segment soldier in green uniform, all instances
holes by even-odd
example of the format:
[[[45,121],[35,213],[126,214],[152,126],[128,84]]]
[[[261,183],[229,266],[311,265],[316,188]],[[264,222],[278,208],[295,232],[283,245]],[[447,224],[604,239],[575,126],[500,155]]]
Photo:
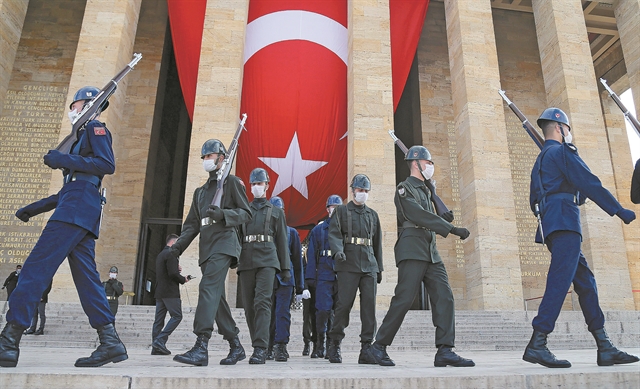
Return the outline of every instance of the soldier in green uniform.
[[[210,139],[203,144],[201,154],[204,170],[209,173],[209,178],[205,184],[195,190],[190,210],[184,223],[180,237],[171,247],[171,251],[176,258],[183,253],[199,233],[199,265],[203,274],[199,286],[199,297],[193,325],[197,339],[192,349],[174,357],[174,361],[199,366],[208,366],[208,342],[212,334],[214,318],[218,326],[218,331],[230,345],[229,355],[219,363],[223,365],[232,365],[245,358],[245,353],[237,335],[239,331],[237,327],[225,298],[225,281],[229,267],[236,267],[241,248],[238,232],[239,226],[252,218],[244,185],[240,179],[229,174],[223,185],[224,192],[221,203],[222,207],[212,206],[212,201],[217,188],[217,171],[220,167],[226,154],[225,146],[218,139]]]
[[[391,344],[423,282],[426,286],[432,307],[432,320],[436,330],[435,342],[438,349],[434,362],[435,367],[455,366],[459,367],[476,366],[472,360],[460,357],[453,350],[455,338],[455,324],[454,297],[448,281],[447,273],[436,247],[436,234],[446,237],[450,233],[465,239],[469,236],[469,231],[465,228],[456,227],[435,214],[431,199],[431,194],[424,181],[432,178],[434,168],[429,151],[424,146],[412,146],[405,157],[412,175],[398,185],[394,200],[397,212],[398,239],[394,250],[398,274],[398,282],[389,309],[377,334],[375,342],[370,349],[372,355],[378,364],[385,366],[395,365],[386,352],[386,347]]]
[[[288,250],[288,234],[284,212],[279,208],[272,205],[266,198],[270,179],[265,169],[257,168],[250,173],[251,190],[254,198],[250,205],[252,219],[242,227],[242,251],[238,265],[238,273],[244,309],[254,351],[249,360],[249,364],[264,364],[266,360],[269,341],[269,331],[271,319],[272,297],[276,273],[280,272],[285,283],[290,280],[290,260]]]
[[[102,282],[105,292],[110,308],[114,316],[116,315],[118,310],[119,304],[118,298],[124,293],[122,281],[117,280],[118,270],[117,266],[112,266],[109,271],[109,280]]]
[[[338,206],[329,226],[329,242],[334,259],[338,290],[334,321],[328,334],[329,340],[328,358],[331,363],[341,363],[340,345],[345,336],[345,329],[349,323],[349,315],[358,291],[360,291],[361,349],[358,364],[376,364],[369,351],[376,328],[375,308],[376,302],[377,283],[381,283],[383,267],[381,229],[378,214],[365,204],[372,186],[369,178],[363,174],[358,174],[353,177],[351,184],[354,199],[347,204]]]

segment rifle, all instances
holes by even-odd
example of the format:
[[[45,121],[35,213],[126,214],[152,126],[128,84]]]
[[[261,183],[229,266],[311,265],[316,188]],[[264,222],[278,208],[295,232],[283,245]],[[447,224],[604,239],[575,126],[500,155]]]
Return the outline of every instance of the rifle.
[[[106,188],[102,187],[100,192],[101,202],[101,209],[99,225],[98,231],[100,231],[103,214],[104,207],[107,201],[106,196]]]
[[[437,195],[435,186],[431,179],[425,181],[426,186],[428,187],[432,194],[431,198],[437,215],[450,222],[453,221],[453,214],[447,207],[438,195]],[[394,130],[390,130],[388,131],[394,142],[399,148],[406,157],[408,149],[404,144],[395,134]],[[448,213],[452,216],[445,218],[445,214],[447,214]]]
[[[600,77],[600,81],[605,88],[616,104],[621,110],[626,118],[640,136],[640,123],[629,111],[622,102],[616,93],[608,86],[607,81]]]
[[[72,130],[70,134],[66,136],[56,148],[59,152],[69,154],[73,145],[78,140],[78,133],[89,121],[93,120],[101,113],[102,109],[108,102],[108,100],[117,88],[118,84],[133,68],[142,57],[141,53],[135,53],[132,61],[111,80],[107,84],[94,98],[84,105],[83,109],[72,123]]]
[[[544,139],[533,126],[524,115],[512,101],[508,99],[506,95],[504,90],[499,90],[499,93],[507,104],[517,117],[521,120],[523,127],[532,139],[541,150],[544,144]]]
[[[238,140],[243,129],[246,130],[244,124],[247,118],[247,114],[244,113],[228,150],[227,156],[226,156],[217,172],[217,187],[211,205],[219,207],[221,206],[221,202],[224,191],[223,186],[224,182],[230,173],[232,162],[237,152]]]

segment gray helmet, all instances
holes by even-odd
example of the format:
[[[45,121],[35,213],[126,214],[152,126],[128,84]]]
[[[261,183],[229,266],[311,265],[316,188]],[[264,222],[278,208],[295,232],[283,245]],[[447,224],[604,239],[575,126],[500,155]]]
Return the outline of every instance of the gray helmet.
[[[118,273],[118,268],[116,266],[112,266],[109,271],[111,273]]]
[[[205,156],[211,154],[221,154],[226,155],[227,153],[225,147],[222,142],[216,139],[210,139],[205,142],[202,147],[201,153],[201,157],[203,160]]]
[[[270,179],[268,174],[266,170],[262,168],[256,168],[251,171],[250,176],[250,184],[262,182],[270,182]]]
[[[75,94],[72,102],[69,107],[71,110],[71,106],[78,101],[82,100],[87,101],[92,100],[96,96],[97,96],[100,91],[97,87],[90,86],[86,86],[79,89]],[[105,101],[101,110],[102,111],[106,110],[110,102]]]
[[[427,148],[419,145],[415,145],[410,148],[407,153],[405,157],[405,161],[420,160],[426,160],[431,161],[431,155]]]
[[[274,196],[269,200],[271,204],[279,208],[284,210],[284,203],[281,197],[277,196]]]
[[[343,203],[343,201],[341,197],[337,195],[334,194],[334,195],[329,196],[326,203],[326,207],[332,206],[335,205],[342,205]]]
[[[351,188],[360,188],[366,190],[371,190],[371,184],[370,180],[366,175],[362,174],[356,174],[353,178],[350,185]]]
[[[540,116],[537,121],[538,126],[542,128],[542,121],[544,120],[553,121],[565,124],[571,129],[571,125],[570,125],[568,117],[565,112],[558,108],[552,107],[544,110]]]

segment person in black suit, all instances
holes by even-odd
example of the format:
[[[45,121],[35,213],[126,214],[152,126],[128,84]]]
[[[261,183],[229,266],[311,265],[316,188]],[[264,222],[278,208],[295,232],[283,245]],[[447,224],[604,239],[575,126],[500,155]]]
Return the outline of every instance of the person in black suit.
[[[6,279],[2,287],[2,289],[7,289],[7,300],[8,302],[11,295],[17,284],[22,267],[21,265],[17,265],[15,271],[11,272],[9,276]]]
[[[169,355],[172,353],[166,347],[166,343],[169,337],[182,320],[182,312],[179,285],[187,282],[192,278],[189,274],[186,278],[180,274],[181,268],[178,261],[178,258],[171,253],[170,249],[180,236],[174,234],[167,235],[166,246],[156,259],[156,288],[155,292],[156,304],[155,320],[152,331],[152,348],[151,355]],[[169,312],[171,318],[164,328],[163,327],[167,311]]]

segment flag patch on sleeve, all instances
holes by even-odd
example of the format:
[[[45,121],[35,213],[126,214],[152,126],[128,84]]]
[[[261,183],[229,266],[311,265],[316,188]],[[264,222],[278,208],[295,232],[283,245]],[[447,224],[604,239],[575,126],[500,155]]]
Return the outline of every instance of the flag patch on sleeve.
[[[103,127],[94,127],[94,134],[97,135],[101,136],[106,135],[106,129]]]

